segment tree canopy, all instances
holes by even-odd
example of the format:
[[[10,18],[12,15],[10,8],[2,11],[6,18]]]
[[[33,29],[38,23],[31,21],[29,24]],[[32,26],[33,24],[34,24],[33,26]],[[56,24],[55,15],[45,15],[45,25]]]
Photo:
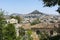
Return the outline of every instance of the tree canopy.
[[[23,20],[21,16],[17,16],[16,14],[16,16],[10,15],[10,17],[18,20],[18,23],[21,23],[22,19]]]
[[[60,0],[43,0],[44,4],[44,8],[45,6],[49,7],[57,5],[59,6],[57,10],[56,11],[60,13]]]

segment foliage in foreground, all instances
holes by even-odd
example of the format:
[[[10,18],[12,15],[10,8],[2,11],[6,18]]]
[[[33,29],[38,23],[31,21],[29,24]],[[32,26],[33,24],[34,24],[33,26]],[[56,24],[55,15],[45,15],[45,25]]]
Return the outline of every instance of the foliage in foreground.
[[[4,40],[16,40],[16,33],[15,26],[12,24],[7,24],[7,25],[4,29]]]
[[[19,35],[18,40],[33,40],[32,36],[31,38],[32,31],[30,30],[24,30],[23,28],[19,28]]]
[[[5,21],[4,15],[4,11],[0,10],[0,40],[3,40],[3,30],[5,29],[3,29],[5,25],[4,19]]]
[[[48,6],[49,7],[57,5],[59,6],[57,10],[57,12],[59,12],[60,14],[60,0],[43,0],[44,6]]]

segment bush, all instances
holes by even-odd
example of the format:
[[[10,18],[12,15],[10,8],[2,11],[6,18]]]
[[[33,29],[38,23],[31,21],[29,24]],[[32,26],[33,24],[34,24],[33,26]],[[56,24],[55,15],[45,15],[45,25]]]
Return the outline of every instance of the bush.
[[[41,22],[38,20],[35,20],[29,24],[33,25],[38,24]]]

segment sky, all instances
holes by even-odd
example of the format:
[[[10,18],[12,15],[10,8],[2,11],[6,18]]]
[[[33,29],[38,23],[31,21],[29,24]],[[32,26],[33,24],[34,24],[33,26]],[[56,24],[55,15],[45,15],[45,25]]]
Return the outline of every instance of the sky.
[[[37,10],[46,14],[58,15],[58,12],[54,11],[57,10],[58,5],[57,7],[57,5],[53,7],[43,7],[44,5],[42,1],[40,0],[0,0],[0,9],[4,10],[8,13],[6,14],[10,13],[8,14],[16,13],[23,14],[27,14],[35,10]]]

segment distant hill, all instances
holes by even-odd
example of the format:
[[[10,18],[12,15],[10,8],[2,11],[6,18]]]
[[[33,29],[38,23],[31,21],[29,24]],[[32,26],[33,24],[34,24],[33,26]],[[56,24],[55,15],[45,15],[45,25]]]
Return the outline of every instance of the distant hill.
[[[37,10],[34,11],[28,14],[44,14],[42,13]]]
[[[20,16],[26,18],[42,18],[48,16],[48,17],[52,17],[53,16],[53,18],[59,18],[60,16],[58,16],[54,15],[56,16],[46,14],[37,10],[32,11],[31,13],[25,14],[14,13],[10,15],[16,16]],[[9,18],[9,15],[5,15],[5,18]]]
[[[48,15],[41,12],[37,11],[39,10],[34,10],[34,11],[23,16],[26,18],[39,18],[44,15]]]

